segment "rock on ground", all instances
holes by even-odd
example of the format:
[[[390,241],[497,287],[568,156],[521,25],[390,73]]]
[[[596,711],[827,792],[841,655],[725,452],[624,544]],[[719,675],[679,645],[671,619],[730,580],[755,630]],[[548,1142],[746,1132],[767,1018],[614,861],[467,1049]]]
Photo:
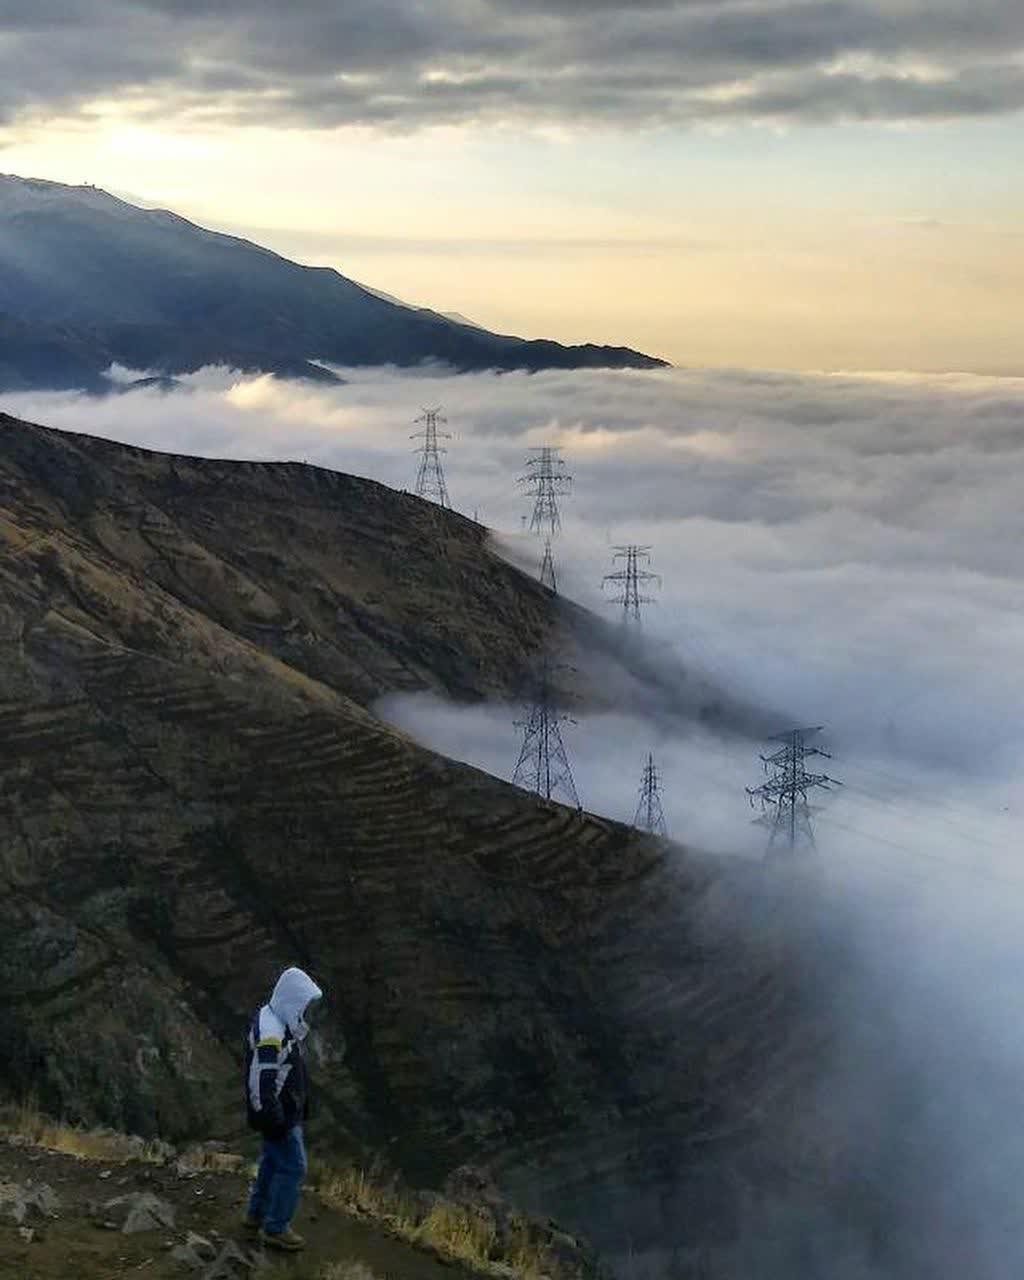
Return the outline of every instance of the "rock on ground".
[[[118,1223],[122,1233],[130,1234],[175,1227],[175,1210],[169,1202],[150,1192],[135,1192],[108,1200],[103,1206],[105,1213]]]
[[[58,1216],[60,1204],[59,1198],[50,1186],[44,1183],[34,1184],[30,1181],[23,1184],[8,1182],[0,1182],[0,1214],[11,1217],[17,1225],[22,1226],[31,1215],[49,1219]]]

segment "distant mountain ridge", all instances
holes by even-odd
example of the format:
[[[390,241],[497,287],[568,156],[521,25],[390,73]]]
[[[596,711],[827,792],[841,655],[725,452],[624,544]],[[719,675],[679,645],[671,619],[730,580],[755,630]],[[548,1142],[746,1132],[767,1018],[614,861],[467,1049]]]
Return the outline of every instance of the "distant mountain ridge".
[[[405,306],[330,269],[300,265],[246,240],[205,229],[169,211],[142,209],[97,188],[0,175],[0,389],[53,388],[110,389],[104,371],[116,363],[170,377],[216,363],[246,371],[328,380],[336,378],[323,364],[360,365],[446,362],[458,370],[608,367],[655,368],[666,362],[626,348],[588,344],[577,346],[496,334],[430,310]]]

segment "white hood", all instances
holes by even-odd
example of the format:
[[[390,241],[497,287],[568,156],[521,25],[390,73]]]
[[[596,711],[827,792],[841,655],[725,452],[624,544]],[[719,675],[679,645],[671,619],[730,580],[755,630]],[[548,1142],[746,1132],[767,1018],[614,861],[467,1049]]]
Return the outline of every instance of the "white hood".
[[[322,998],[323,992],[303,970],[291,966],[280,975],[268,1004],[272,1011],[298,1039],[303,1039],[309,1029],[302,1018],[310,1002]]]

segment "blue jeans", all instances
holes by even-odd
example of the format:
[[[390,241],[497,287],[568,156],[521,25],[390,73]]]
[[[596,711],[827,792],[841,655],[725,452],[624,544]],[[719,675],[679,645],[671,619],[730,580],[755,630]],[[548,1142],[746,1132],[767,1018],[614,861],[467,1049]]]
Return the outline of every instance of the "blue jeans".
[[[297,1207],[300,1190],[307,1172],[307,1161],[302,1126],[293,1126],[281,1141],[265,1140],[257,1176],[252,1189],[248,1211],[251,1216],[261,1220],[266,1233],[272,1235],[280,1234],[287,1229]]]

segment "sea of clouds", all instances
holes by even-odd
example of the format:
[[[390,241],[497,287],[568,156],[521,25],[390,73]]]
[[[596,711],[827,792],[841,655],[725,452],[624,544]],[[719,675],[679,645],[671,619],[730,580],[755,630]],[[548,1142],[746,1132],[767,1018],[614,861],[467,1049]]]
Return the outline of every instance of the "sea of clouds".
[[[560,592],[613,619],[617,609],[602,586],[617,543],[650,543],[650,569],[663,580],[643,618],[650,652],[680,661],[757,705],[781,709],[779,727],[824,725],[817,741],[835,757],[809,761],[845,784],[821,796],[815,824],[824,875],[859,915],[864,980],[850,996],[852,1024],[882,1004],[896,1032],[893,1054],[919,1084],[919,1150],[896,1157],[882,1129],[873,1137],[921,1238],[944,1241],[923,1265],[930,1276],[1016,1277],[1024,1265],[1024,1222],[1006,1188],[1024,1181],[1024,1126],[1014,1102],[1024,1080],[1024,869],[1020,864],[1024,750],[1024,379],[943,376],[689,371],[452,375],[444,370],[342,370],[344,386],[314,386],[206,370],[169,395],[150,388],[97,399],[67,394],[9,395],[2,407],[20,417],[159,449],[235,458],[303,460],[412,489],[415,477],[414,421],[423,406],[443,405],[448,424],[447,482],[455,507],[489,525],[503,554],[536,572],[542,545],[522,527],[531,503],[516,483],[531,447],[559,445],[574,482],[555,549]],[[673,837],[727,857],[758,857],[765,841],[743,788],[760,783],[763,742],[651,717],[628,705],[564,728],[584,807],[630,821],[645,754],[653,751],[663,778],[666,816]],[[518,750],[515,707],[454,707],[427,696],[386,700],[381,713],[437,749],[509,778]],[[853,1042],[841,1089],[854,1115],[876,1114],[882,1091]],[[879,1275],[858,1251],[849,1275]]]
[[[822,741],[838,759],[821,767],[848,783],[822,817],[904,838],[907,815],[916,832],[937,828],[947,846],[951,809],[965,832],[1002,842],[1017,827],[1024,801],[1018,781],[1024,756],[1024,691],[1018,670],[1024,649],[1024,502],[1024,380],[954,375],[808,375],[736,371],[592,372],[452,376],[443,370],[344,370],[345,386],[325,387],[206,370],[172,394],[147,389],[99,399],[61,393],[9,395],[4,407],[21,417],[159,449],[235,458],[304,460],[412,489],[415,479],[414,422],[422,406],[443,404],[449,427],[447,474],[453,505],[491,527],[502,552],[530,569],[538,566],[542,545],[522,529],[531,502],[516,481],[533,446],[558,444],[574,479],[555,552],[560,591],[611,619],[617,611],[602,583],[618,543],[650,543],[650,569],[663,578],[643,621],[647,644],[802,725],[825,725]],[[680,837],[726,851],[752,848],[743,785],[758,782],[757,744],[723,743],[697,731],[673,737],[631,718],[628,705],[619,714],[565,729],[585,807],[616,817],[631,817],[644,751],[654,749],[664,770],[669,823]],[[469,712],[415,699],[389,703],[385,711],[438,747],[507,777],[515,760],[516,732],[504,707]],[[607,762],[612,741],[636,760],[635,778]],[[966,840],[949,854],[985,862],[987,845]],[[873,856],[897,862],[896,851],[872,843]]]

